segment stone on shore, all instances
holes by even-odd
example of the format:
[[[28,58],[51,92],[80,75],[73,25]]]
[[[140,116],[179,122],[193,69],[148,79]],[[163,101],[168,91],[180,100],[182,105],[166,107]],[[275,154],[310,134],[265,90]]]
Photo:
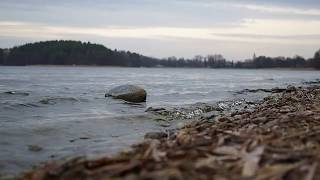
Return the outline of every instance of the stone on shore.
[[[150,133],[146,133],[144,137],[146,139],[160,139],[168,137],[168,135],[166,133],[162,132],[148,132]]]
[[[290,85],[288,86],[287,87],[286,92],[293,92],[297,90],[298,89],[294,86]]]
[[[147,93],[146,92],[144,89],[138,86],[134,85],[120,85],[122,86],[118,86],[108,91],[105,95],[105,97],[112,97],[116,99],[121,99],[130,102],[136,103],[145,102],[146,100]]]

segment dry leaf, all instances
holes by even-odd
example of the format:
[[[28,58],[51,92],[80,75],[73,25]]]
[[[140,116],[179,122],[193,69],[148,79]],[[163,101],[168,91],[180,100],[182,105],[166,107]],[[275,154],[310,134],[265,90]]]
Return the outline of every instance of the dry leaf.
[[[260,160],[265,148],[262,146],[260,146],[256,148],[251,152],[249,153],[245,153],[243,159],[244,163],[242,171],[242,175],[245,176],[249,177],[255,175],[257,170],[258,169]]]
[[[215,153],[223,155],[229,155],[238,156],[236,157],[240,156],[240,153],[239,148],[238,150],[236,146],[220,146],[222,147],[218,147],[214,150],[214,154]]]
[[[263,180],[276,179],[280,179],[289,171],[301,165],[301,163],[299,164],[281,164],[269,166],[264,167],[260,170],[258,171],[257,175],[256,180]]]

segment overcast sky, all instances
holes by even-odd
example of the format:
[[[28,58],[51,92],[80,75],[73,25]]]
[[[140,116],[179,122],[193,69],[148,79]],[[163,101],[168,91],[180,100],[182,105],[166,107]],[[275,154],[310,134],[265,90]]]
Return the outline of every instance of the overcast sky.
[[[166,57],[170,56],[189,57],[199,54],[223,54],[228,60],[238,60],[251,58],[254,52],[258,55],[277,56],[288,56],[301,55],[305,57],[311,57],[320,47],[320,0],[226,0],[222,1],[214,0],[53,0],[0,0],[0,47],[4,48],[41,40],[66,39],[78,40],[99,43],[113,49],[129,50],[155,57]]]

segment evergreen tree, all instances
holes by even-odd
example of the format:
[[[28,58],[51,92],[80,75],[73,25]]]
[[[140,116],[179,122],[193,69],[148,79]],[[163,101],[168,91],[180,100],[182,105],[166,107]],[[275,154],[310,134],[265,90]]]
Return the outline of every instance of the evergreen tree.
[[[3,65],[4,63],[4,50],[0,48],[0,65]]]
[[[178,58],[174,56],[163,59],[152,58],[128,51],[120,51],[116,49],[112,50],[101,45],[88,42],[56,40],[57,41],[49,41],[26,44],[6,50],[0,49],[0,64],[7,65],[95,65],[112,66],[135,67],[193,67],[202,68],[204,67],[217,68],[289,68],[314,67],[320,69],[320,50],[315,53],[314,58],[307,61],[302,56],[296,56],[292,58],[276,57],[275,58],[263,56],[256,57],[254,53],[254,58],[244,61],[239,61],[235,63],[226,60],[223,56],[219,54],[205,56],[198,55],[191,59]]]
[[[318,68],[316,69],[320,69],[320,50],[319,50],[315,53],[313,61],[313,67]]]

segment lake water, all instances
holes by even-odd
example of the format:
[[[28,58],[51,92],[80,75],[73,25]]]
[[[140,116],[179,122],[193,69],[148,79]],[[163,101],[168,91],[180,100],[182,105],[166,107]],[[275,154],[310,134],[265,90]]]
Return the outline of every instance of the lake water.
[[[320,78],[320,71],[302,70],[243,70],[221,69],[184,69],[162,68],[124,68],[102,67],[47,67],[43,66],[15,67],[0,67],[0,173],[14,173],[28,169],[40,162],[52,159],[60,159],[71,155],[112,154],[142,140],[145,132],[164,130],[145,113],[147,107],[174,106],[179,106],[201,102],[213,103],[219,101],[236,98],[236,92],[245,89],[284,87],[288,85],[300,85],[304,82]],[[142,86],[148,92],[147,103],[138,105],[127,104],[118,100],[104,98],[105,91],[115,86],[129,83]],[[43,148],[40,152],[30,151],[30,145],[36,145]],[[5,92],[16,92],[11,94]],[[248,98],[252,95],[248,94]]]

